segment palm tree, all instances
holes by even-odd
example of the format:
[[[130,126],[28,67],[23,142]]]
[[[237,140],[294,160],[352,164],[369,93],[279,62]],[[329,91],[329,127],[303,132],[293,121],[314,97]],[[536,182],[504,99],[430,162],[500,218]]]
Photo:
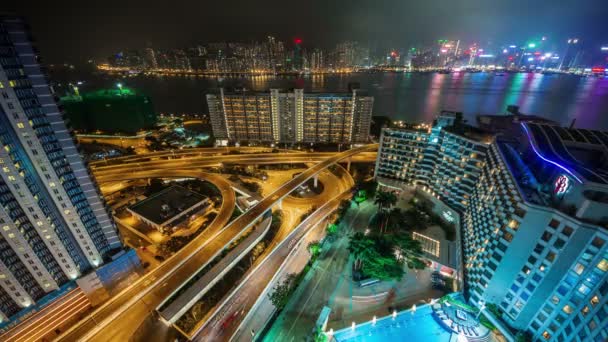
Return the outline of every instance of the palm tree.
[[[395,231],[400,230],[400,228],[402,228],[404,222],[403,213],[401,209],[397,208],[392,208],[388,213],[385,226],[386,230],[390,230]]]
[[[376,193],[376,197],[374,203],[379,206],[378,207],[379,211],[382,211],[389,208],[393,206],[397,203],[397,197],[393,192],[379,191]]]
[[[373,248],[374,242],[368,237],[360,232],[358,232],[350,237],[348,248],[347,248],[350,252],[355,258],[355,269],[358,270],[362,267],[363,261],[364,256]]]

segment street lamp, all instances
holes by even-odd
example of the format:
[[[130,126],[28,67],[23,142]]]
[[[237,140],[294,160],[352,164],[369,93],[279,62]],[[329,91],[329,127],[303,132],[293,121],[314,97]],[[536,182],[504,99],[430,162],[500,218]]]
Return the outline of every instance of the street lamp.
[[[116,85],[119,89],[119,93],[122,94],[122,90],[123,86],[122,83],[118,82],[120,83],[117,83]]]

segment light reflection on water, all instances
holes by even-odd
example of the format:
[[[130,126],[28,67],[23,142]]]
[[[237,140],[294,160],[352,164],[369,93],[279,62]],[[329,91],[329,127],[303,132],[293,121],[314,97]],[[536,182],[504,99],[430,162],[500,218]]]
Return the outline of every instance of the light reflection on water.
[[[523,113],[544,116],[566,125],[576,118],[576,127],[608,130],[608,79],[586,78],[564,75],[520,74],[505,74],[501,76],[490,73],[456,73],[447,75],[431,73],[425,74],[379,73],[377,74],[319,75],[305,76],[301,78],[262,76],[243,78],[227,78],[221,79],[205,77],[149,77],[139,76],[122,80],[126,85],[141,89],[151,96],[157,110],[164,113],[207,112],[204,94],[220,85],[229,86],[242,86],[258,91],[264,91],[272,87],[286,88],[303,87],[308,91],[323,92],[347,91],[349,82],[359,82],[362,88],[375,97],[374,115],[386,115],[398,120],[415,121],[429,121],[442,109],[462,111],[469,122],[474,123],[476,114],[495,114],[504,113],[508,104],[519,105]],[[111,86],[116,82],[115,76],[103,76],[93,80],[92,84]]]

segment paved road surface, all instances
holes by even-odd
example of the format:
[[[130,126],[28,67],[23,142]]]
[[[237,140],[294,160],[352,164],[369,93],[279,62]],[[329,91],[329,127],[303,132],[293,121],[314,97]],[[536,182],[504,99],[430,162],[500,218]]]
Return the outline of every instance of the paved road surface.
[[[349,258],[348,245],[348,236],[354,231],[363,231],[367,226],[369,219],[375,210],[374,206],[368,202],[364,202],[359,209],[351,209],[348,213],[340,228],[341,237],[329,245],[328,249],[324,251],[313,268],[301,284],[284,310],[279,316],[265,337],[264,341],[300,341],[309,336],[322,308],[330,302],[335,288],[342,282],[350,282],[351,276],[350,272],[346,271]],[[240,335],[237,341],[245,341]]]
[[[341,160],[365,151],[377,149],[378,144],[371,144],[336,154],[311,167],[279,188],[275,192],[258,203],[245,213],[217,232],[217,222],[224,221],[222,227],[232,214],[223,209],[206,231],[158,267],[95,311],[89,318],[80,322],[67,333],[61,336],[61,340],[72,341],[83,339],[94,341],[106,341],[111,340],[122,341],[127,340],[153,309],[185,281],[238,234],[248,227],[298,186],[325,168]],[[136,171],[130,176],[118,171],[112,176],[104,180],[113,181],[127,179],[149,177],[186,177],[187,172],[180,174],[172,166],[170,169],[152,172],[156,176],[144,175],[144,171]],[[226,181],[215,179],[211,183],[218,183],[225,201],[230,198],[234,207],[234,192]],[[213,236],[214,231],[217,235]]]
[[[236,231],[223,229],[232,214],[235,204],[235,196],[230,184],[220,176],[192,171],[169,170],[152,172],[139,172],[127,175],[117,173],[114,178],[143,177],[158,177],[162,175],[182,177],[187,175],[209,181],[217,186],[222,193],[223,203],[216,218],[203,233],[169,259],[101,306],[85,319],[81,321],[59,338],[64,341],[75,341],[83,339],[95,341],[126,341],[151,311],[155,309],[154,303],[159,302],[175,289],[197,269],[199,264],[207,260],[213,252],[223,247],[223,241],[229,241]]]

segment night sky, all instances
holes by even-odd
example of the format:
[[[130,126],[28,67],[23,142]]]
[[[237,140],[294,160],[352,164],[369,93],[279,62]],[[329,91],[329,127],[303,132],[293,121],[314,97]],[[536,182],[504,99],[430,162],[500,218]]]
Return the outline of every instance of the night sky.
[[[148,44],[156,48],[179,48],[212,41],[242,41],[261,40],[269,34],[285,40],[302,37],[305,47],[317,46],[330,47],[340,40],[357,40],[368,44],[372,47],[406,47],[411,44],[423,43],[437,39],[461,39],[480,42],[517,43],[544,35],[554,40],[576,36],[594,44],[608,43],[608,0],[350,0],[258,1],[214,0],[184,1],[178,0],[116,1],[66,1],[58,0],[39,2],[23,0],[1,5],[28,18],[42,55],[48,63],[82,62],[90,58],[104,58],[119,50],[144,47]]]

